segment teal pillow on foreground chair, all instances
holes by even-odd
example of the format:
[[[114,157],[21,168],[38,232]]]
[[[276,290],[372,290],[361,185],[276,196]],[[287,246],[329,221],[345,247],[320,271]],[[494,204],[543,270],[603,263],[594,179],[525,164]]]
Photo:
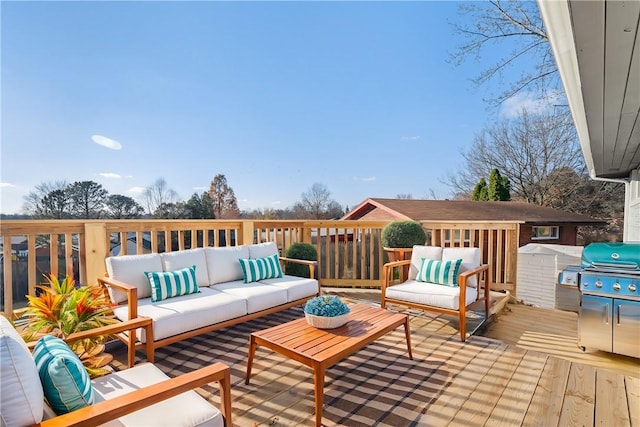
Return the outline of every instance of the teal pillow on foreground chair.
[[[55,336],[44,336],[36,344],[33,351],[33,355],[43,388],[45,396],[51,407],[58,415],[74,411],[94,403],[94,397],[93,390],[89,376],[79,357],[69,348],[65,342]]]

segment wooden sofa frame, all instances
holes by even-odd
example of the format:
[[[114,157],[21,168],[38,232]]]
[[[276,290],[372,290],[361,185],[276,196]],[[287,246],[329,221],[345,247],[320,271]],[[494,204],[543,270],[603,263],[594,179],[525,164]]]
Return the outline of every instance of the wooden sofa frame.
[[[145,349],[147,352],[147,359],[149,359],[149,350],[152,358],[155,349],[165,346],[203,334],[254,319],[300,305],[306,304],[308,297],[266,309],[203,327],[198,329],[188,331],[156,341],[147,339],[145,343],[138,341],[135,333],[121,333],[114,336],[128,346],[129,366],[133,366],[136,349]],[[106,286],[110,286],[126,293],[127,297],[126,303],[128,307],[129,319],[133,319],[138,318],[137,289],[136,287],[106,276],[98,279],[99,284],[104,287],[106,293]],[[282,257],[278,257],[284,269],[284,263],[288,262],[300,264],[308,266],[310,271],[310,278],[315,279],[315,272],[318,261],[312,261]],[[153,337],[152,329],[147,329],[146,337]],[[320,295],[320,286],[318,282],[318,289],[316,295]]]
[[[398,304],[433,312],[458,316],[461,341],[466,342],[466,294],[467,280],[471,277],[475,275],[477,279],[478,295],[476,302],[480,296],[480,284],[484,282],[484,300],[485,316],[481,323],[470,333],[472,334],[485,324],[489,318],[490,294],[491,281],[489,264],[483,264],[478,267],[459,274],[458,279],[458,284],[460,289],[459,302],[459,310],[456,310],[434,306],[410,302],[386,297],[386,292],[387,288],[394,285],[404,283],[407,279],[406,275],[411,261],[410,259],[387,263],[383,265],[383,272],[381,286],[381,307],[385,308],[387,303]],[[395,269],[400,270],[400,281],[393,280],[392,276]]]
[[[115,398],[99,402],[66,414],[43,421],[35,426],[48,427],[91,427],[103,424],[193,389],[215,382],[219,382],[219,388],[221,405],[220,410],[225,422],[225,427],[232,427],[231,391],[230,367],[217,361],[216,363],[170,379],[145,387]],[[145,318],[139,318],[69,335],[65,340],[68,343],[91,337],[117,334],[126,330],[133,331],[140,327],[146,328],[151,333],[151,319]],[[153,346],[147,346],[147,355],[149,362],[153,362]]]

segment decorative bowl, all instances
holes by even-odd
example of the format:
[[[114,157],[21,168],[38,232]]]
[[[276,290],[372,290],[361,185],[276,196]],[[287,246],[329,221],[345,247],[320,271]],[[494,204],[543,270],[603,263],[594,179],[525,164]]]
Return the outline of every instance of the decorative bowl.
[[[348,321],[349,313],[333,317],[319,316],[314,315],[305,313],[306,319],[309,325],[313,326],[320,329],[332,329],[337,328],[344,325]]]

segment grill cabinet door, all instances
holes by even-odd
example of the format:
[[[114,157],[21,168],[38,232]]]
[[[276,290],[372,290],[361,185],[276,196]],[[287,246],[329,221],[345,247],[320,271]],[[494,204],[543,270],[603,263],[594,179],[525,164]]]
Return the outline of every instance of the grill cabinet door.
[[[638,358],[640,357],[640,302],[616,299],[614,303],[613,334],[613,352]]]
[[[612,352],[612,330],[613,300],[609,298],[583,294],[581,303],[579,321],[579,336],[580,346],[590,349],[597,349]]]

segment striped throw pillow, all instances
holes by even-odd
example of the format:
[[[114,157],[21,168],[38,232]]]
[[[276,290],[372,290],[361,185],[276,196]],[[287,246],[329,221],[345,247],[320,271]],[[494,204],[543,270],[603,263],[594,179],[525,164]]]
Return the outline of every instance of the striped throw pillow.
[[[421,267],[417,276],[416,280],[419,281],[457,287],[458,285],[457,279],[462,259],[443,261],[423,258],[422,261]]]
[[[71,350],[63,340],[53,336],[44,336],[36,344],[33,351],[33,356],[40,378],[45,396],[51,407],[58,415],[70,412],[85,407],[94,403],[94,394],[89,376],[79,357]]]
[[[273,254],[273,255],[261,258],[253,259],[246,259],[240,258],[239,260],[243,273],[244,283],[250,283],[265,279],[278,278],[282,277],[283,275],[278,256],[277,254]]]
[[[200,292],[196,281],[195,264],[193,266],[178,270],[165,272],[145,272],[151,287],[151,297],[153,302],[159,301],[173,297]]]

